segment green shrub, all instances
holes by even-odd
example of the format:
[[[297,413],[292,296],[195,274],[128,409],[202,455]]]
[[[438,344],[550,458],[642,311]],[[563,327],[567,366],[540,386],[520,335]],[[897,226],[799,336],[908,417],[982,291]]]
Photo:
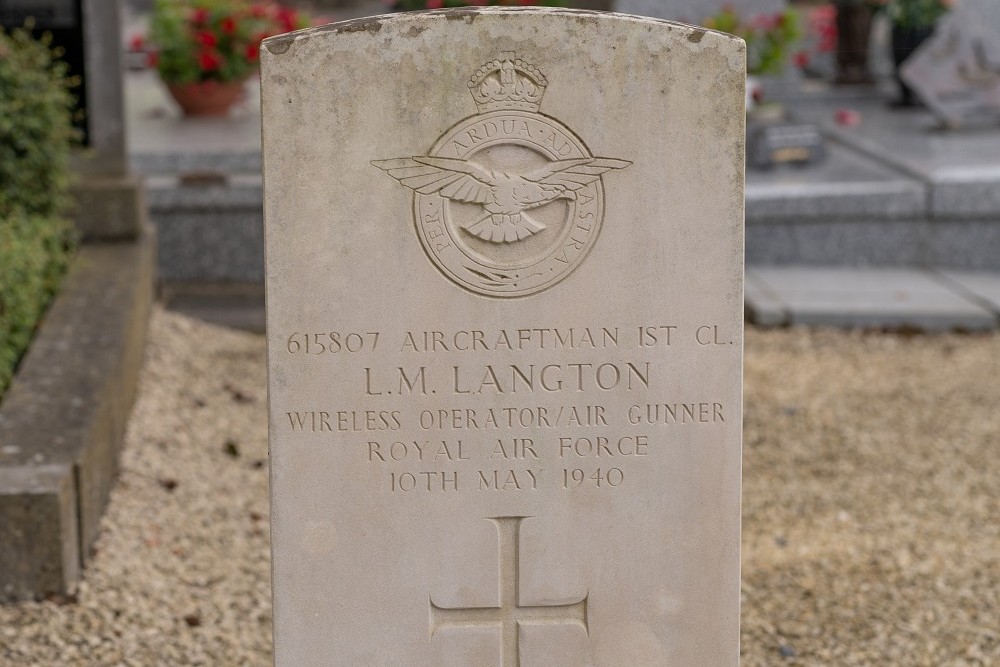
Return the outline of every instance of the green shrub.
[[[71,256],[68,248],[69,224],[60,219],[18,213],[0,222],[0,396],[4,391],[12,377],[20,357],[27,348],[37,324],[58,288]]]
[[[71,224],[65,216],[68,203],[69,163],[70,146],[76,134],[71,123],[73,100],[64,64],[55,61],[47,43],[35,41],[24,31],[0,32],[0,395],[6,388],[40,318],[57,289],[70,257],[74,238]]]

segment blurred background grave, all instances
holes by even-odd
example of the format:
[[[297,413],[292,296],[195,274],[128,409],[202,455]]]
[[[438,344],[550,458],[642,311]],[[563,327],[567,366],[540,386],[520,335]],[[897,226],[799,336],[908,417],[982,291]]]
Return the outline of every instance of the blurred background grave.
[[[1000,3],[990,0],[968,0],[941,20],[935,31],[902,67],[902,78],[927,105],[944,126],[957,129],[973,126],[1000,127]]]
[[[34,36],[51,35],[52,45],[62,51],[61,59],[67,63],[70,75],[80,81],[73,91],[78,101],[75,121],[82,135],[80,149],[75,152],[73,170],[78,175],[73,193],[78,201],[76,223],[85,239],[135,238],[139,234],[143,210],[140,182],[130,172],[125,140],[121,40],[122,29],[120,2],[107,0],[0,0],[0,25],[9,30],[28,26]]]
[[[927,271],[941,269],[1000,273],[1000,157],[1000,128],[982,123],[959,130],[945,130],[931,94],[920,89],[911,106],[899,105],[905,96],[895,63],[917,50],[937,24],[954,24],[947,0],[738,0],[613,0],[606,2],[566,2],[568,6],[627,11],[716,27],[727,8],[735,13],[744,35],[766,47],[793,20],[794,36],[766,54],[766,66],[753,73],[747,176],[747,260],[751,273],[756,267],[773,268],[768,280],[779,282],[782,268],[837,270],[853,275],[884,268],[913,272],[915,295]],[[248,80],[244,97],[225,118],[187,118],[175,107],[155,72],[145,67],[147,55],[141,46],[132,50],[126,88],[131,165],[148,178],[148,208],[160,235],[159,262],[162,295],[175,307],[232,324],[259,329],[263,261],[259,148],[258,81]],[[387,12],[391,3],[370,0],[293,2],[318,20],[337,20]],[[146,33],[151,1],[129,0],[129,16],[122,40],[133,45]],[[964,0],[998,6],[992,0]]]

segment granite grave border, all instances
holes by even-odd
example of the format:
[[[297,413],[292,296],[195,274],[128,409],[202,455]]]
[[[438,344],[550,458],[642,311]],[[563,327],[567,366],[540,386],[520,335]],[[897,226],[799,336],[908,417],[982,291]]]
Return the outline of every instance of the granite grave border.
[[[117,469],[129,414],[135,397],[153,296],[155,233],[148,223],[135,241],[86,244],[79,249],[60,291],[45,316],[0,406],[0,535],[0,602],[71,593],[95,540]]]

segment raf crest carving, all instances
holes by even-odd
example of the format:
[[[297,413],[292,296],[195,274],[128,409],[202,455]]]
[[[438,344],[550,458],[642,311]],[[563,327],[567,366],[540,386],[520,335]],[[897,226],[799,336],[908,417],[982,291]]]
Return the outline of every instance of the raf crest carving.
[[[425,155],[371,162],[414,192],[414,215],[417,234],[431,262],[457,285],[478,294],[496,297],[524,297],[549,288],[568,276],[583,260],[598,237],[603,220],[603,173],[628,167],[631,161],[593,156],[579,137],[558,121],[539,112],[548,81],[536,67],[508,53],[478,68],[467,84],[479,111],[446,131]]]

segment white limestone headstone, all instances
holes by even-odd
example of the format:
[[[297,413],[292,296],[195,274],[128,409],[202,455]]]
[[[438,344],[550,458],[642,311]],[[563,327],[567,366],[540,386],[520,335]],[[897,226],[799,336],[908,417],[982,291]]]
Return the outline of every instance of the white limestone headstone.
[[[744,44],[730,36],[649,19],[566,10],[493,8],[396,15],[342,23],[267,40],[262,54],[275,654],[278,666],[735,666],[738,661],[743,266]]]

